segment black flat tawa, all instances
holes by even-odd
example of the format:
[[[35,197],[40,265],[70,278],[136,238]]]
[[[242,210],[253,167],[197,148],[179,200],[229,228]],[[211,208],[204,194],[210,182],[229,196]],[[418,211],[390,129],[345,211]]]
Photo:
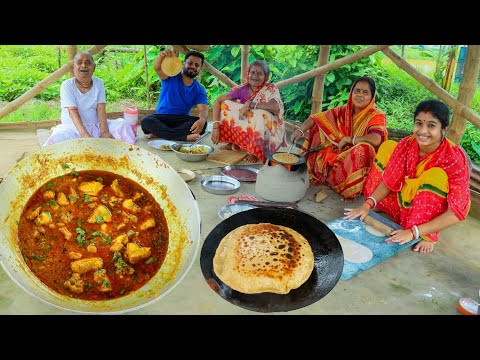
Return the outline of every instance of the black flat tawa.
[[[250,310],[264,313],[275,312],[285,312],[301,308],[312,304],[324,297],[333,289],[339,280],[343,270],[344,258],[341,246],[335,234],[324,223],[307,213],[296,209],[264,208],[255,208],[232,215],[220,223],[209,233],[203,244],[200,256],[200,266],[205,279],[210,287],[220,296],[227,301],[237,306]],[[217,248],[222,239],[231,231],[242,225],[263,223],[262,222],[286,226],[295,230],[301,234],[308,240],[314,255],[314,268],[311,275],[306,282],[296,289],[292,290],[287,294],[262,293],[256,294],[245,294],[232,289],[218,278],[213,271],[213,259]]]

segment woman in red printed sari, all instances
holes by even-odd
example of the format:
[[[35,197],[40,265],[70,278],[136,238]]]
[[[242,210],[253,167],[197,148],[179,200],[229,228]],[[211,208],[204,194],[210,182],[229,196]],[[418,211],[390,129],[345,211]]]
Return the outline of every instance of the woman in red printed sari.
[[[371,209],[375,207],[392,217],[394,222],[402,226],[405,230],[394,230],[386,240],[389,243],[405,244],[413,240],[419,240],[412,250],[422,253],[430,253],[438,239],[438,232],[466,219],[470,206],[470,198],[469,185],[470,175],[467,157],[462,148],[444,137],[449,121],[449,110],[446,104],[438,100],[431,99],[420,102],[415,111],[413,134],[396,143],[390,139],[382,144],[365,183],[364,194],[367,200],[357,209],[345,209],[346,219],[352,220],[359,216],[362,221]]]
[[[272,83],[268,82],[270,71],[266,63],[260,60],[255,60],[246,70],[246,80],[244,84],[233,88],[227,93],[220,96],[215,100],[213,108],[213,120],[212,140],[214,144],[221,142],[228,143],[221,148],[223,149],[243,150],[249,153],[244,160],[249,163],[254,163],[258,161],[266,162],[266,153],[276,152],[281,147],[286,145],[284,118],[283,120],[284,108],[278,88]]]
[[[304,123],[293,132],[290,138],[292,142],[305,135],[306,131],[310,130],[301,148],[303,151],[326,143],[331,146],[319,151],[308,154],[306,160],[312,185],[327,185],[342,197],[343,201],[352,202],[362,191],[366,176],[375,157],[378,146],[387,139],[386,116],[381,110],[377,109],[375,104],[376,86],[372,78],[364,76],[357,79],[352,85],[346,105],[311,115]]]

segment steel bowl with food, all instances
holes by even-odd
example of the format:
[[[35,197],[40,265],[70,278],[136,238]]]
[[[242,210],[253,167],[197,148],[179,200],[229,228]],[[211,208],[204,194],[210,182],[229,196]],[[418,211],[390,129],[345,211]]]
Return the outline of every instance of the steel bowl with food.
[[[171,148],[178,158],[188,162],[196,162],[204,160],[208,157],[208,155],[214,151],[214,149],[212,146],[200,144],[191,145],[187,144],[176,144],[171,146]]]
[[[8,172],[0,186],[0,262],[5,271],[18,286],[37,299],[61,309],[75,312],[101,314],[118,314],[138,309],[151,304],[171,292],[186,275],[192,266],[200,245],[200,214],[198,204],[187,185],[173,168],[156,155],[138,147],[117,140],[90,138],[65,141],[39,149],[19,162]],[[19,249],[17,232],[19,220],[26,203],[39,187],[52,179],[72,172],[76,171],[91,170],[102,170],[114,173],[135,181],[149,192],[162,208],[168,227],[169,242],[164,261],[159,270],[144,286],[124,296],[108,300],[82,300],[57,293],[47,286],[31,271]]]

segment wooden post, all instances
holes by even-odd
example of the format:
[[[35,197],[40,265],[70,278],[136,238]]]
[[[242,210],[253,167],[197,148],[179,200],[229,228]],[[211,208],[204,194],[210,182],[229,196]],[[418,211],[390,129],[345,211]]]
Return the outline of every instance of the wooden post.
[[[147,56],[147,52],[146,45],[143,46],[144,57],[144,61],[146,78],[146,87],[147,105],[147,109],[150,109],[151,104],[150,102],[149,83],[148,67]]]
[[[77,52],[77,45],[68,45],[67,48],[67,54],[68,62],[72,61],[73,60],[75,55]],[[70,77],[74,77],[73,70],[73,66],[70,70]]]
[[[322,103],[323,99],[324,87],[325,74],[322,74],[314,78],[314,83],[312,93],[312,102],[311,113],[313,114],[322,111]],[[331,45],[322,45],[321,44],[317,63],[317,67],[320,67],[328,63],[329,54],[330,54]]]
[[[246,80],[246,76],[245,72],[248,65],[248,61],[250,46],[248,45],[242,45],[241,48],[241,64],[240,83],[242,83],[243,84]]]
[[[57,80],[70,71],[74,60],[70,60],[70,61],[50,75],[46,78],[41,81],[32,88],[2,108],[0,110],[0,119],[19,108],[19,107],[32,98],[36,95],[40,93]],[[108,45],[95,45],[91,49],[87,50],[93,55],[97,53]]]
[[[478,127],[480,127],[480,117],[467,107],[439,86],[431,79],[424,75],[403,59],[391,49],[383,49],[382,51],[401,69],[406,72],[414,78],[428,90],[442,100],[456,112],[471,122]],[[413,118],[412,120],[412,127],[413,125]]]
[[[477,87],[477,80],[479,76],[480,66],[480,45],[468,45],[464,69],[464,74],[460,85],[457,100],[469,107],[470,107],[471,103]],[[466,125],[466,121],[461,115],[456,112],[454,112],[450,126],[448,130],[448,138],[456,144],[460,143],[465,131]]]

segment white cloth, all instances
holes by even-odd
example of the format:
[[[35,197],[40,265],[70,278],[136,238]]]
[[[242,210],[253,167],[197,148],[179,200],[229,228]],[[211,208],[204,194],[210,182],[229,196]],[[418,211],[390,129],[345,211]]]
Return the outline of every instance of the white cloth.
[[[93,84],[91,89],[84,94],[79,90],[75,84],[75,78],[71,78],[62,82],[60,90],[61,106],[61,124],[52,128],[52,133],[42,146],[44,147],[56,143],[67,140],[81,137],[69,114],[68,107],[76,107],[78,110],[85,127],[92,137],[100,137],[100,124],[97,111],[97,105],[100,103],[106,103],[106,95],[103,80],[93,76],[92,78]],[[108,130],[114,138],[132,144],[136,141],[136,137],[130,125],[122,118],[114,120],[107,119]]]

